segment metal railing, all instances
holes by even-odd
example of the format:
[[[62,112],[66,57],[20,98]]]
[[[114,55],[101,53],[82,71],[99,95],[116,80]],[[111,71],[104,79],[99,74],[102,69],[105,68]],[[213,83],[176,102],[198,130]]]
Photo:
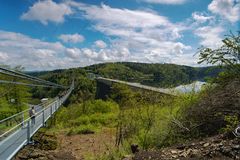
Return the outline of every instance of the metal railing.
[[[25,109],[27,110],[24,110],[11,116],[4,119],[0,120],[0,124],[1,124],[9,120],[13,119],[18,116],[21,115],[25,115],[23,114],[28,113],[29,109]],[[55,101],[57,97],[52,100],[50,100],[45,102],[39,103],[41,104],[33,105],[34,106],[39,107],[43,107],[52,102],[53,101]]]
[[[240,137],[240,124],[233,132],[233,133],[236,137]]]
[[[25,145],[31,142],[31,137],[37,132],[39,128],[45,126],[46,121],[50,118],[67,99],[71,93],[74,87],[74,86],[73,82],[71,86],[67,91],[66,94],[62,97],[54,99],[52,102],[45,107],[40,108],[39,111],[36,112],[35,117],[35,123],[33,123],[33,117],[28,117],[16,125],[12,127],[0,135],[0,159],[9,160]],[[1,124],[15,117],[27,112],[29,110],[24,111],[16,114],[12,116],[5,119],[1,120]]]

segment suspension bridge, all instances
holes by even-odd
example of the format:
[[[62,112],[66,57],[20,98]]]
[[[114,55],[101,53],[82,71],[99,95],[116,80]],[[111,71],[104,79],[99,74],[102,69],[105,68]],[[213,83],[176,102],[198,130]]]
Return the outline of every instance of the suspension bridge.
[[[18,119],[18,123],[14,126],[3,132],[0,131],[0,159],[8,160],[13,158],[20,149],[27,144],[31,143],[31,137],[42,127],[44,127],[48,119],[53,116],[53,115],[67,99],[73,90],[74,88],[74,82],[68,87],[51,82],[35,77],[26,74],[1,67],[0,68],[0,74],[12,77],[18,78],[29,81],[34,82],[34,83],[21,82],[5,80],[0,78],[0,84],[6,84],[23,85],[31,87],[44,87],[57,88],[61,88],[66,90],[65,94],[61,97],[56,97],[53,99],[44,103],[37,105],[29,105],[34,107],[36,112],[35,119],[35,124],[32,123],[31,117],[28,116],[29,109],[23,111],[6,118],[0,121],[0,126],[5,125],[10,121]],[[158,92],[163,94],[170,95],[174,95],[170,90],[157,88],[143,85],[136,83],[132,83],[113,79],[105,78],[99,76],[95,79],[99,82],[104,83],[111,86],[114,83],[118,83],[127,85],[131,87]]]
[[[52,117],[54,114],[68,98],[74,88],[74,80],[70,86],[65,86],[48,81],[35,77],[19,72],[0,67],[0,74],[25,80],[24,82],[11,81],[4,79],[0,79],[0,84],[6,84],[23,85],[31,87],[40,87],[61,88],[65,90],[64,94],[59,97],[56,97],[52,99],[37,105],[33,105],[28,104],[30,108],[33,106],[36,112],[35,117],[35,122],[33,123],[32,117],[29,116],[29,109],[23,111],[1,120],[0,121],[0,128],[3,126],[7,126],[9,121],[10,122],[14,121],[15,123],[8,128],[4,130],[0,130],[0,160],[9,160],[13,158],[21,148],[28,144],[31,144],[32,142],[31,138],[40,128],[45,126],[48,119]],[[171,96],[176,96],[171,89],[164,89],[147,86],[142,84],[123,81],[118,80],[114,79],[105,78],[98,76],[94,78],[99,82],[109,86],[111,86],[115,83],[119,83],[122,84],[127,85],[133,88],[139,88],[144,90],[148,90]],[[240,126],[238,126],[233,133],[236,137],[240,137]],[[25,81],[30,81],[35,83],[28,83]]]
[[[53,99],[38,105],[33,105],[36,112],[35,117],[35,123],[33,123],[32,117],[29,117],[29,109],[23,111],[6,118],[0,121],[0,126],[7,126],[8,123],[15,121],[15,126],[11,127],[6,130],[2,131],[0,129],[0,160],[8,160],[12,159],[21,148],[27,144],[31,143],[31,137],[42,127],[44,127],[48,119],[52,117],[54,114],[68,98],[74,88],[74,80],[69,87],[61,85],[32,76],[26,74],[1,67],[0,68],[0,74],[6,75],[8,76],[22,79],[26,81],[30,81],[35,83],[18,82],[1,79],[0,83],[5,84],[23,85],[33,87],[41,87],[60,88],[65,89],[65,94],[60,97],[56,97]]]
[[[97,81],[106,85],[111,86],[115,83],[126,85],[133,88],[139,88],[139,89],[151,91],[163,94],[164,95],[175,96],[177,95],[175,91],[174,93],[174,89],[168,89],[153,87],[145,85],[143,85],[139,83],[135,83],[129,82],[113,79],[101,77],[99,76],[100,77],[96,77],[96,79]]]

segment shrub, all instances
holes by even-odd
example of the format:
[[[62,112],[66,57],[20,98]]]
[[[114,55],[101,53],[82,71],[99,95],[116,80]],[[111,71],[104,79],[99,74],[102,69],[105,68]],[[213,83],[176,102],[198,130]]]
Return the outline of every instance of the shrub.
[[[239,120],[237,115],[226,115],[224,118],[225,123],[226,121],[226,126],[220,129],[220,132],[226,133],[231,132],[236,128],[239,123]]]
[[[96,129],[93,125],[82,125],[78,127],[71,128],[67,134],[67,135],[71,136],[69,135],[82,134],[92,134],[96,132],[97,131],[97,127]]]
[[[61,108],[59,112],[56,115],[56,123],[55,128],[69,130],[67,135],[78,134],[82,134],[93,133],[101,127],[104,126],[110,127],[114,127],[116,124],[118,109],[118,105],[115,103],[110,101],[94,100],[96,101],[90,100],[92,101],[86,101],[86,102],[82,104],[78,104],[70,105],[70,106],[66,108],[66,107]]]

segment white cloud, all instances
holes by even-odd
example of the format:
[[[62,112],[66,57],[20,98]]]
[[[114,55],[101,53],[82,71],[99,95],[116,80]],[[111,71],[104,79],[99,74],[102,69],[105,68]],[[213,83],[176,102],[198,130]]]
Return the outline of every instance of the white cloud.
[[[177,5],[185,3],[187,0],[141,0],[148,3],[161,4],[162,4]]]
[[[78,43],[83,42],[85,38],[81,35],[76,33],[77,34],[63,34],[58,37],[59,39],[66,43],[69,43],[67,42],[72,43]]]
[[[143,28],[150,27],[165,26],[170,25],[169,21],[166,17],[158,15],[157,14],[145,11],[137,10],[122,9],[116,8],[112,8],[108,6],[103,4],[100,6],[91,5],[87,5],[82,3],[77,3],[72,1],[68,3],[70,4],[69,5],[73,7],[77,7],[80,11],[84,11],[85,12],[83,15],[86,19],[90,20],[94,20],[96,22],[100,23],[104,26],[105,25],[109,26],[110,25],[115,25],[125,27],[134,27],[138,28],[139,27]]]
[[[66,51],[66,55],[71,58],[76,59],[77,58],[81,58],[81,55],[82,51],[78,48],[67,48]]]
[[[107,45],[104,41],[100,40],[98,40],[93,43],[99,48],[106,48],[107,46]]]
[[[127,61],[150,62],[174,63],[183,64],[193,64],[190,58],[186,61],[186,54],[183,54],[184,51],[188,51],[192,48],[179,42],[173,42],[169,41],[160,43],[160,44],[156,41],[149,39],[143,39],[140,41],[134,41],[134,39],[130,39],[129,41],[125,41],[121,39],[117,40],[113,40],[111,44],[108,48],[104,48],[97,51],[93,48],[68,48],[60,43],[58,42],[48,42],[42,41],[38,39],[34,39],[28,36],[18,33],[4,31],[0,31],[0,63],[6,63],[13,66],[19,65],[23,65],[27,70],[45,70],[63,68],[75,67],[84,66],[96,63],[105,62]],[[144,44],[149,40],[151,41],[145,48]]]
[[[5,53],[6,56],[7,54],[8,59],[9,60],[4,63],[15,66],[16,65],[22,65],[31,70],[40,69],[59,68],[57,67],[62,68],[61,63],[64,59],[60,59],[64,56],[65,48],[61,43],[57,42],[53,43],[42,41],[38,39],[33,39],[25,35],[18,33],[3,31],[0,30],[0,51],[1,53]]]
[[[200,27],[194,31],[194,34],[201,38],[200,44],[206,47],[210,47],[214,48],[219,47],[222,43],[221,33],[225,30],[222,27],[218,26],[203,26],[205,27]]]
[[[203,23],[212,19],[214,19],[214,17],[212,16],[206,16],[202,13],[198,12],[193,12],[192,15],[192,17],[196,22]]]
[[[240,18],[240,3],[239,1],[231,0],[213,0],[208,6],[208,8],[212,13],[217,14],[224,17],[226,19],[233,23],[238,21]]]
[[[69,15],[73,13],[70,7],[67,5],[63,3],[55,3],[54,1],[50,0],[42,0],[44,1],[39,1],[29,8],[29,11],[28,11],[21,16],[21,19],[24,20],[35,20],[40,21],[42,24],[47,25],[51,20],[51,22],[60,23],[64,22],[64,16]]]
[[[130,61],[162,63],[173,63],[189,65],[194,65],[197,59],[192,56],[193,49],[188,45],[181,42],[181,39],[184,31],[190,28],[190,27],[183,23],[173,23],[168,18],[150,10],[136,10],[113,8],[103,4],[99,6],[86,4],[73,1],[65,1],[62,3],[56,5],[62,4],[70,8],[71,12],[74,11],[74,15],[81,20],[84,19],[90,21],[93,29],[102,33],[109,37],[109,43],[107,44],[101,40],[96,41],[90,48],[69,48],[58,42],[53,43],[42,41],[38,39],[34,39],[25,35],[11,32],[0,31],[0,52],[7,53],[8,57],[13,57],[13,59],[21,59],[18,61],[9,61],[9,63],[13,65],[18,64],[24,64],[26,68],[33,70],[38,69],[47,69],[64,68],[89,65],[94,63],[120,61]],[[198,28],[194,33],[201,38],[201,44],[213,46],[220,38],[221,29],[209,28],[199,27],[200,23],[206,22],[207,22],[212,18],[203,14],[195,12],[192,17],[199,23],[196,23]],[[64,42],[77,43],[82,42],[85,38],[78,34],[61,34],[58,38]],[[52,20],[40,21],[45,24]],[[40,1],[36,3],[46,3],[46,1]],[[208,31],[211,35],[205,35]]]
[[[8,60],[9,56],[6,54],[8,53],[0,52],[0,62],[2,63]]]
[[[73,2],[71,1],[69,5],[76,8],[79,12],[79,16],[93,22],[93,26],[96,30],[101,32],[111,37],[115,37],[110,42],[109,49],[105,49],[99,52],[108,57],[102,58],[102,59],[107,60],[111,59],[113,61],[118,60],[118,61],[122,60],[148,62],[171,62],[171,59],[177,55],[183,54],[191,49],[191,47],[179,42],[178,39],[182,37],[181,33],[186,27],[181,24],[175,24],[169,21],[168,18],[151,11],[135,10],[113,8],[109,6],[102,4],[101,6],[89,5],[86,4]],[[98,59],[97,58],[101,59],[101,57],[97,56],[97,53],[91,52],[88,50],[85,54],[92,58]]]
[[[97,51],[93,48],[69,48],[65,46],[58,42],[46,42],[38,39],[34,39],[30,37],[20,33],[10,32],[0,30],[0,63],[9,65],[13,66],[20,65],[24,66],[28,70],[47,70],[54,69],[75,67],[84,66],[96,63],[110,61],[114,61],[125,60],[128,58],[127,49],[123,48],[118,48],[117,50],[113,48],[107,49],[109,48],[101,49]]]

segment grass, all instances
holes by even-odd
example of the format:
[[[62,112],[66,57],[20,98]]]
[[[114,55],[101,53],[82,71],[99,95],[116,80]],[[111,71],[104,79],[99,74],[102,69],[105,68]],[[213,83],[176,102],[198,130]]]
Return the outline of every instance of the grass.
[[[124,102],[123,104],[119,98],[118,101],[120,105],[124,104],[124,106],[119,107],[119,105],[111,100],[106,101],[98,100],[93,100],[80,104],[76,104],[61,108],[59,112],[57,112],[55,119],[56,122],[53,128],[55,131],[60,130],[64,130],[68,135],[83,134],[90,134],[99,132],[102,127],[117,128],[116,142],[120,135],[120,143],[119,147],[113,148],[98,158],[103,159],[119,159],[126,155],[131,153],[130,148],[131,144],[138,144],[140,148],[144,149],[165,147],[177,143],[181,143],[187,141],[188,137],[181,133],[186,129],[184,125],[183,119],[185,110],[190,106],[191,106],[198,102],[201,93],[198,94],[194,92],[186,94],[179,94],[179,96],[174,98],[166,97],[161,97],[161,100],[153,100],[155,103],[148,103],[153,99],[147,99],[149,98],[139,96],[139,93],[136,93],[137,96],[129,92],[131,94],[131,99],[127,95],[123,98]],[[150,94],[148,96],[155,97]],[[145,99],[149,100],[146,103]],[[124,94],[128,92],[123,92]]]
[[[114,127],[116,124],[118,112],[119,112],[118,105],[114,102],[98,100],[94,100],[92,101],[86,101],[85,103],[81,104],[77,104],[71,105],[66,108],[62,108],[56,115],[56,122],[54,127],[52,128],[57,129],[62,129],[66,130],[68,135],[81,134],[93,133],[98,131],[101,127]]]
[[[67,135],[71,136],[69,135],[82,134],[93,134],[98,131],[96,127],[92,125],[88,124],[90,125],[83,125],[76,127],[71,128],[68,132]]]
[[[24,114],[22,115],[23,114],[18,115],[15,117],[5,121],[6,122],[1,123],[0,126],[0,134],[5,132],[15,126],[21,123],[24,117],[24,121],[25,120],[30,117],[28,112],[24,112]],[[4,119],[13,115],[17,113],[16,109],[12,106],[8,104],[9,105],[4,105],[0,106],[0,119]],[[28,109],[27,108],[27,105],[23,105],[22,108],[24,110]],[[21,116],[25,116],[23,117]]]
[[[182,120],[184,116],[184,111],[190,106],[198,102],[199,98],[199,94],[194,93],[183,94],[179,94],[179,96],[174,98],[162,97],[161,102],[154,104],[144,103],[140,103],[134,106],[124,107],[128,109],[121,110],[121,114],[119,117],[119,130],[118,137],[121,136],[121,141],[121,146],[125,141],[130,144],[138,144],[142,149],[155,148],[159,148],[186,141],[188,139],[183,135],[179,135],[179,131],[188,130],[186,129]],[[128,104],[127,102],[124,104]],[[129,104],[133,104],[131,102]]]

